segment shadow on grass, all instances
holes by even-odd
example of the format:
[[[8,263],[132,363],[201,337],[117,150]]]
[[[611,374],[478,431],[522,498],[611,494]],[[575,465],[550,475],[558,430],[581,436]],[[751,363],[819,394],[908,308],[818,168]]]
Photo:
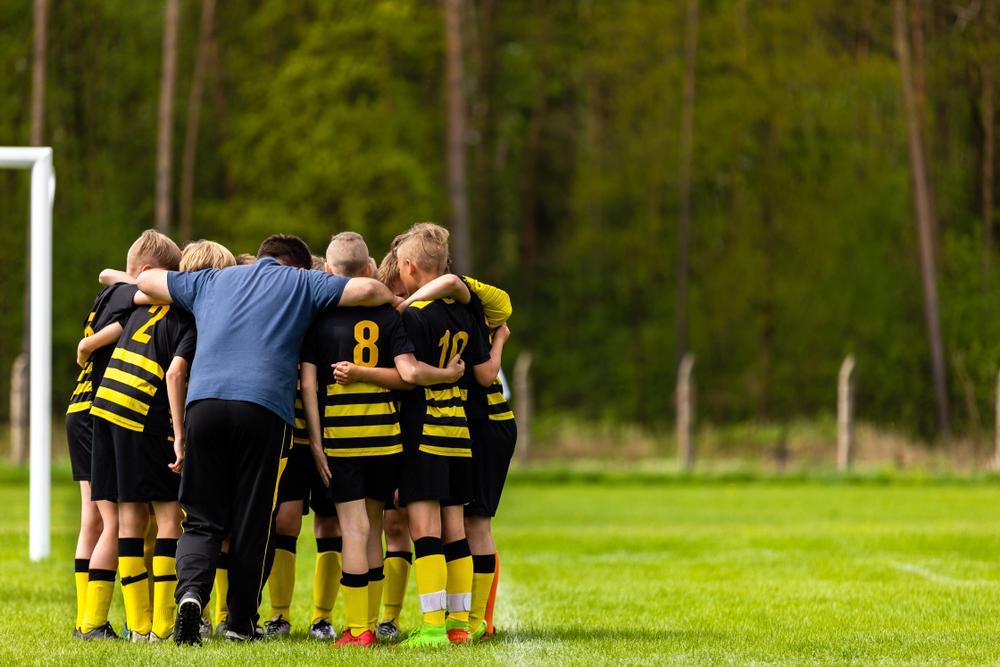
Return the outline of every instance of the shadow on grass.
[[[706,640],[717,640],[725,638],[725,633],[707,630],[703,631],[637,628],[629,629],[603,628],[591,626],[583,626],[561,627],[557,626],[542,628],[530,627],[506,632],[498,630],[497,641],[514,643],[527,642],[600,642],[620,640],[633,642],[662,641],[702,642]]]

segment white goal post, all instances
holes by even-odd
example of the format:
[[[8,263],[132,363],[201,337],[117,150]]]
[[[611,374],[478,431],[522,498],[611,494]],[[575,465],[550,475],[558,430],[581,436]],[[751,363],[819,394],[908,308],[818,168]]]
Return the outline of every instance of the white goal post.
[[[52,149],[48,147],[0,147],[0,169],[31,169],[30,244],[30,330],[31,343],[30,366],[30,406],[29,421],[30,455],[29,556],[32,561],[44,559],[50,555],[51,481],[51,402],[52,248],[52,207],[55,191],[55,176],[52,163]]]

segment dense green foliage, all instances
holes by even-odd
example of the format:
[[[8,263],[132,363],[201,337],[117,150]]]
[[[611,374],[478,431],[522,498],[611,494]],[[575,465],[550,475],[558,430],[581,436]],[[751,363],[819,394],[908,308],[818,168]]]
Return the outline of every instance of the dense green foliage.
[[[69,638],[75,606],[71,569],[79,493],[66,472],[59,473],[53,500],[53,558],[37,565],[27,562],[27,479],[25,473],[0,470],[0,501],[8,510],[0,519],[0,600],[17,623],[0,635],[0,659],[4,664],[189,665],[196,650],[198,664],[440,664],[457,659],[478,664],[963,664],[986,664],[1000,660],[996,634],[998,568],[989,555],[1000,549],[1000,494],[995,485],[867,485],[796,483],[712,483],[583,485],[512,483],[495,527],[503,565],[496,617],[501,636],[494,644],[433,651],[408,651],[397,646],[342,654],[305,638],[314,554],[308,518],[298,544],[297,583],[292,607],[293,639],[246,646],[211,642],[200,649],[181,649],[171,644],[82,643]],[[412,579],[401,623],[409,629],[419,616]],[[120,629],[122,618],[120,593],[115,593],[110,621]],[[340,601],[334,615],[343,618]]]
[[[696,83],[690,323],[702,420],[783,419],[831,412],[837,366],[849,351],[857,356],[860,417],[912,431],[930,431],[933,413],[899,75],[894,54],[889,3],[868,0],[800,2],[702,1]],[[646,0],[473,0],[465,27],[470,122],[468,170],[476,273],[515,295],[512,350],[535,350],[539,407],[608,420],[656,424],[669,419],[674,361],[674,294],[684,3]],[[318,250],[331,233],[348,228],[363,232],[379,257],[390,238],[415,220],[449,218],[444,175],[443,26],[440,4],[423,0],[262,0],[221,3],[217,19],[218,65],[209,68],[196,177],[194,236],[216,238],[237,252],[254,250],[262,237],[276,231],[301,234]],[[58,167],[56,274],[57,405],[70,389],[72,350],[100,267],[121,264],[129,240],[152,223],[156,121],[162,14],[145,2],[79,0],[51,4],[46,130]],[[988,423],[1000,351],[999,261],[985,262],[979,182],[982,165],[981,65],[1000,60],[996,34],[984,28],[982,15],[937,0],[915,0],[925,8],[928,150],[940,226],[938,249],[949,388],[959,429],[974,431]],[[31,3],[0,1],[0,144],[26,144],[29,123]],[[9,275],[0,286],[0,376],[6,379],[19,337],[27,177],[5,174],[0,179],[4,207],[0,251]],[[198,3],[184,2],[175,138],[178,165],[198,24]],[[0,414],[6,414],[6,382],[1,383]]]

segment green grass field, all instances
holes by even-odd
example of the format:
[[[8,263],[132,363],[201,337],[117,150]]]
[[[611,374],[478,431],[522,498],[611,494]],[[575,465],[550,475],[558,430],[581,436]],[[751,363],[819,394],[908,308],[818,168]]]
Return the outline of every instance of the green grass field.
[[[224,665],[352,663],[356,664],[537,663],[630,663],[959,664],[1000,662],[1000,488],[988,483],[839,484],[823,482],[607,482],[603,484],[516,482],[510,486],[496,532],[502,551],[503,572],[497,615],[501,636],[492,644],[432,651],[382,647],[369,651],[337,652],[303,638],[309,607],[313,540],[300,539],[293,640],[249,645],[210,642],[200,648],[182,650],[172,645],[131,645],[119,642],[83,643],[69,639],[73,616],[72,555],[78,491],[62,470],[57,476],[53,506],[55,558],[37,565],[27,562],[27,483],[25,474],[0,468],[0,601],[5,612],[0,632],[0,664]],[[418,619],[411,582],[403,627]],[[111,620],[120,629],[122,615],[120,596],[116,595]]]

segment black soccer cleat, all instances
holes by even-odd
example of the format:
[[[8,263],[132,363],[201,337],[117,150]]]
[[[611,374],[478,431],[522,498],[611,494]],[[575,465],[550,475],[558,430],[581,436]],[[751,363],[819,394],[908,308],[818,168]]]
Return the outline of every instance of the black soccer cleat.
[[[202,607],[198,599],[192,596],[185,596],[178,605],[174,631],[174,642],[179,645],[201,645],[201,636],[200,632]]]
[[[86,640],[103,640],[118,639],[118,636],[109,622],[85,634],[80,633],[80,638]]]

